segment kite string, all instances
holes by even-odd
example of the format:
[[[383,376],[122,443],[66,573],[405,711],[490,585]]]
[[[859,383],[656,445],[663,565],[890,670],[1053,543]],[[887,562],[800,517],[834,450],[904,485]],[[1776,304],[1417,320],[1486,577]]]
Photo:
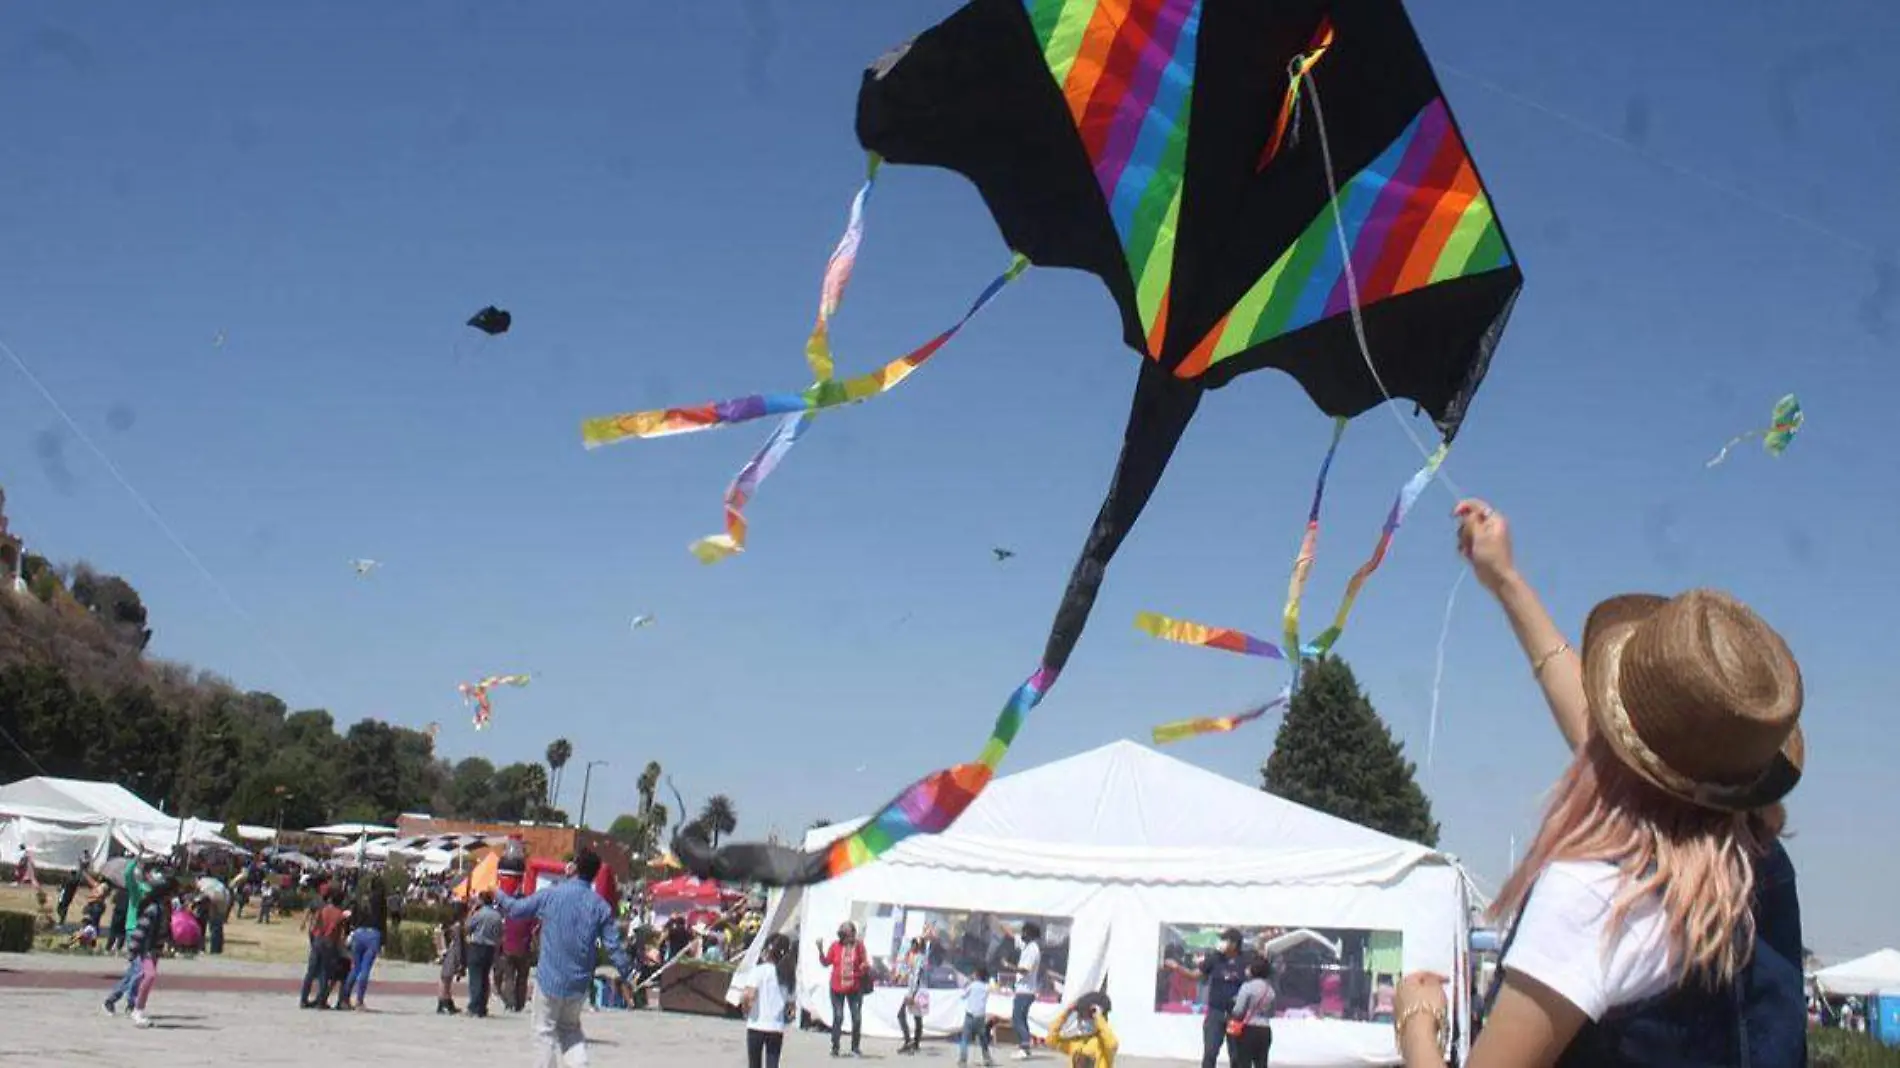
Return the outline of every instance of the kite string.
[[[307,690],[316,689],[310,679],[290,657],[268,637],[263,627],[236,599],[225,585],[184,541],[152,504],[130,481],[108,454],[89,436],[50,390],[4,340],[0,340],[0,349],[77,438],[101,463],[111,476],[157,528],[199,573],[232,612],[248,625],[261,644],[289,668]]]
[[[1436,648],[1434,673],[1431,694],[1425,767],[1429,778],[1432,769],[1441,707],[1440,701],[1449,633],[1458,594],[1470,571],[1462,567],[1447,599]]]
[[[1319,136],[1323,166],[1329,194],[1329,211],[1342,255],[1343,272],[1348,294],[1350,317],[1359,352],[1373,380],[1397,423],[1429,466],[1434,465],[1435,454],[1396,407],[1396,400],[1383,381],[1371,353],[1363,318],[1359,288],[1353,261],[1351,244],[1345,232],[1339,204],[1340,195],[1315,71],[1308,70],[1302,82],[1313,108],[1315,125]],[[1433,472],[1435,481],[1441,481],[1457,501],[1465,498],[1462,489],[1440,468]]]

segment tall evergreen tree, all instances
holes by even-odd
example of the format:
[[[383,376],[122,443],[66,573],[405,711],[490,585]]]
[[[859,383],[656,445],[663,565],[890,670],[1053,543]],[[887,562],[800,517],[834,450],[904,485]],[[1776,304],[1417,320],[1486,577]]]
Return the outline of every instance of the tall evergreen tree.
[[[1263,788],[1277,796],[1403,839],[1436,847],[1440,830],[1432,817],[1430,802],[1415,780],[1416,766],[1404,757],[1402,744],[1396,740],[1359,687],[1349,666],[1342,660],[1327,656],[1304,666],[1301,683],[1280,726],[1273,752],[1263,768]]]

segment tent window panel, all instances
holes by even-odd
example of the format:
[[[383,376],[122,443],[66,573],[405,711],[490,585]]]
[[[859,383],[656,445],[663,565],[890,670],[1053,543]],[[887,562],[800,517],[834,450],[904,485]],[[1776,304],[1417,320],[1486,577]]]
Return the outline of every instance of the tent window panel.
[[[1403,937],[1400,931],[1276,926],[1243,926],[1243,965],[1264,954],[1272,964],[1271,983],[1275,991],[1274,1016],[1280,1019],[1327,1019],[1390,1023],[1396,985],[1403,972]],[[1207,1003],[1207,982],[1187,973],[1187,967],[1205,971],[1204,962],[1218,951],[1221,934],[1230,924],[1164,923],[1160,930],[1154,1011],[1164,1014],[1203,1015]]]
[[[901,987],[907,984],[912,963],[908,952],[913,939],[924,941],[920,965],[926,969],[924,987],[934,990],[957,990],[966,985],[978,964],[987,967],[996,990],[1005,994],[1013,987],[1020,959],[1022,925],[1033,922],[1042,930],[1038,993],[1040,1002],[1061,1002],[1073,923],[1072,917],[960,910],[918,905],[855,901],[850,916],[866,946],[877,986]]]

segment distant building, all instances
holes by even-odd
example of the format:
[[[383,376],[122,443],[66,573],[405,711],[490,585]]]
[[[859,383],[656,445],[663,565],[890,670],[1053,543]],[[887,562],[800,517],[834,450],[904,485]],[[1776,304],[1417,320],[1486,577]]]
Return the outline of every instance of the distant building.
[[[492,822],[436,818],[426,814],[403,813],[396,822],[398,838],[456,834],[472,834],[520,837],[530,856],[564,858],[584,847],[593,849],[620,882],[626,882],[632,879],[632,860],[626,849],[605,834],[581,828],[544,824]]]

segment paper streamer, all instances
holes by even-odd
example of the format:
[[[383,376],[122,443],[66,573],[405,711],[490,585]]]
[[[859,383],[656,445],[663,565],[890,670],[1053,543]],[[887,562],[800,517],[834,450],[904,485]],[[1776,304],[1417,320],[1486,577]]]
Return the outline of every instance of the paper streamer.
[[[1157,745],[1165,745],[1207,734],[1231,732],[1245,724],[1261,718],[1270,712],[1287,704],[1290,700],[1290,693],[1284,693],[1268,702],[1228,716],[1195,718],[1163,724],[1152,728],[1152,740]]]
[[[1451,446],[1447,443],[1441,445],[1432,453],[1427,462],[1403,487],[1392,507],[1371,556],[1355,573],[1349,582],[1332,624],[1310,644],[1317,655],[1325,655],[1340,637],[1359,593],[1368,579],[1380,566],[1397,531],[1420,495],[1436,474],[1447,456]]]
[[[1283,660],[1285,656],[1280,647],[1238,630],[1214,627],[1149,612],[1139,612],[1134,623],[1137,628],[1155,637],[1172,642],[1233,652],[1243,655]]]
[[[1288,595],[1283,614],[1283,648],[1300,649],[1299,624],[1303,594],[1316,553],[1320,515],[1329,473],[1348,421],[1342,417],[1336,419],[1332,437],[1318,474],[1306,529],[1290,577]],[[1295,685],[1298,678],[1299,666],[1296,660],[1293,665]]]
[[[868,159],[866,180],[853,200],[845,232],[831,254],[822,283],[817,319],[805,345],[805,357],[817,384],[832,381],[836,362],[829,342],[829,328],[851,278],[863,240],[865,210],[875,186],[882,160],[874,152]],[[703,564],[712,564],[744,551],[747,531],[743,510],[748,501],[811,424],[813,414],[805,412],[787,416],[730,484],[724,497],[725,532],[696,540],[688,548]]]

